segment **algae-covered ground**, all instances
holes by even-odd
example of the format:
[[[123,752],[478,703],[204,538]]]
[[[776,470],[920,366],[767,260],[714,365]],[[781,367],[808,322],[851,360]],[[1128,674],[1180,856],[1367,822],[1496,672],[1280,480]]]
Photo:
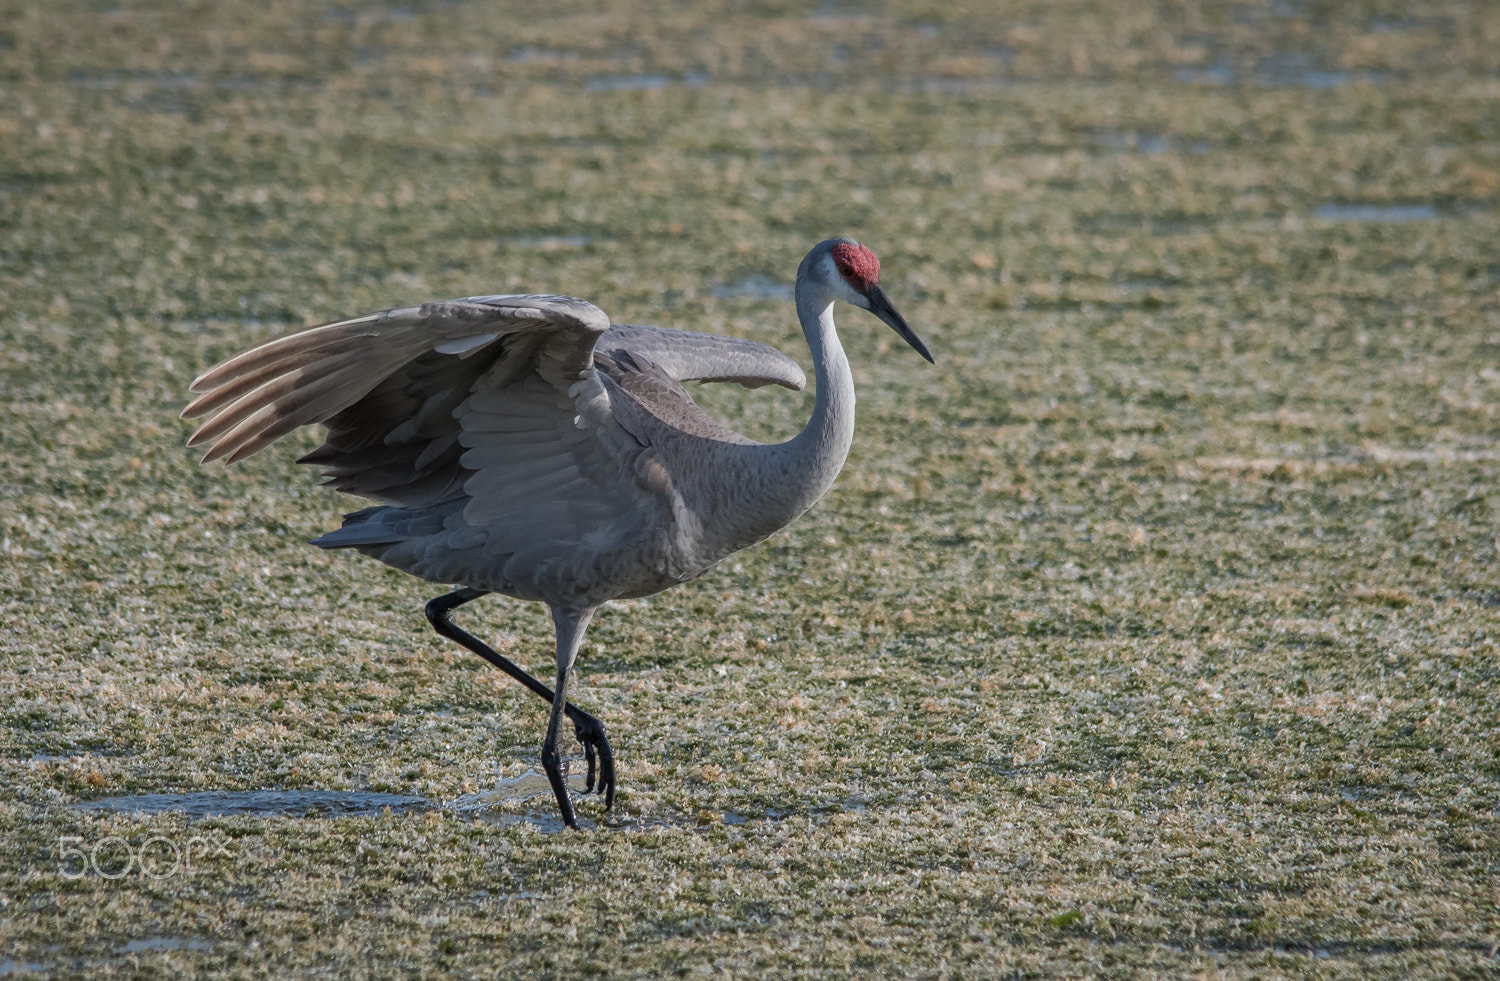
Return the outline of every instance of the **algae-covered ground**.
[[[1500,15],[1487,3],[584,3],[3,3],[0,25],[0,974],[64,977],[1493,977],[1500,973],[1500,568]],[[305,545],[354,507],[291,462],[318,440],[304,431],[236,468],[199,467],[177,415],[195,373],[250,342],[324,319],[448,296],[544,289],[592,298],[619,320],[756,337],[807,361],[788,286],[805,249],[833,233],[858,236],[882,256],[882,284],[939,359],[929,367],[868,315],[840,315],[861,398],[857,444],[834,492],[794,526],[691,585],[602,611],[582,655],[577,700],[609,723],[623,772],[615,815],[582,798],[583,832],[559,832],[550,800],[530,795],[545,708],[491,668],[430,632],[420,606],[440,590],[366,559]],[[488,598],[458,616],[512,658],[548,670],[551,626],[542,608]],[[758,439],[785,438],[807,417],[810,395],[700,387],[704,404]]]

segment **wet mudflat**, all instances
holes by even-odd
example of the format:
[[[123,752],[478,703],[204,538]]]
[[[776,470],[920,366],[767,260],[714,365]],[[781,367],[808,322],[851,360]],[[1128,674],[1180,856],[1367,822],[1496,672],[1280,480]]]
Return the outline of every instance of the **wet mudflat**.
[[[574,12],[469,3],[365,5],[11,4],[0,13],[0,958],[8,976],[372,976],[1485,977],[1495,972],[1500,594],[1496,549],[1500,382],[1500,22],[1477,4],[932,5],[604,4]],[[545,714],[537,701],[428,629],[420,607],[436,590],[366,560],[305,545],[353,507],[291,462],[317,440],[307,432],[232,470],[197,467],[177,416],[193,374],[248,342],[321,320],[436,297],[546,289],[588,296],[619,320],[752,336],[804,358],[787,288],[807,246],[835,232],[859,236],[882,256],[882,283],[939,359],[927,367],[876,324],[840,318],[859,389],[859,434],[838,487],[798,524],[695,584],[601,612],[580,662],[579,702],[609,723],[622,768],[615,815],[582,797],[583,834],[560,833],[534,773]],[[458,617],[509,657],[545,670],[552,636],[544,610],[486,599]],[[784,439],[807,417],[809,396],[703,387],[694,395],[754,438]]]

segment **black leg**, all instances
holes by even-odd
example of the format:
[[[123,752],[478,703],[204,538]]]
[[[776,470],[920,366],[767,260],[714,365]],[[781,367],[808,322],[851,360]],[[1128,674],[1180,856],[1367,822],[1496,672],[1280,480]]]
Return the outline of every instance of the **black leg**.
[[[554,692],[527,672],[451,621],[451,612],[463,604],[487,594],[484,590],[463,588],[432,600],[426,606],[426,617],[439,634],[458,643],[503,671],[550,704],[554,703]],[[613,754],[602,721],[570,704],[565,704],[564,712],[574,725],[575,733],[585,752],[588,771],[584,793],[595,791],[596,764],[598,779],[597,792],[605,797],[605,811],[612,809],[616,778]]]
[[[552,612],[556,633],[557,682],[548,727],[541,754],[541,759],[564,820],[570,828],[578,828],[566,782],[566,757],[559,749],[558,740],[560,725],[566,706],[566,688],[577,653],[594,611],[591,607],[576,609],[553,606]]]
[[[558,736],[565,703],[565,692],[572,664],[559,664],[556,691],[545,739],[541,751],[541,762],[551,785],[564,822],[570,828],[577,830],[577,821],[566,783],[566,760],[558,746]]]

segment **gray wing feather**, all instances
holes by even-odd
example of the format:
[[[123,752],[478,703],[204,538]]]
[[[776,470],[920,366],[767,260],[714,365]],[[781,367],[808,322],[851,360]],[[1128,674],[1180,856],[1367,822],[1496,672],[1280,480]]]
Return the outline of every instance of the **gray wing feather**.
[[[796,361],[774,348],[754,341],[687,331],[618,324],[612,326],[598,341],[595,350],[617,359],[622,352],[643,358],[657,365],[676,381],[728,381],[750,388],[773,384],[800,391],[806,386],[806,376]]]
[[[240,461],[301,424],[324,423],[330,429],[324,445],[303,461],[328,465],[330,482],[339,489],[397,503],[429,503],[430,492],[412,493],[434,469],[456,461],[459,431],[452,414],[481,378],[501,388],[535,372],[554,388],[565,391],[592,371],[592,347],[608,328],[608,317],[595,306],[576,298],[540,295],[491,297],[430,303],[322,325],[255,346],[204,372],[190,388],[198,397],[183,410],[183,418],[208,416],[188,444],[212,443],[204,460]]]

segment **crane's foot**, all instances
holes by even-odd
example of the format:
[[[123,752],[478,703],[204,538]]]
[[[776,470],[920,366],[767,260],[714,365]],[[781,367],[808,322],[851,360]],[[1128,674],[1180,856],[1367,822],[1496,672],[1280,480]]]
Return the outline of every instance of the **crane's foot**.
[[[606,735],[605,726],[595,717],[569,704],[566,714],[574,724],[576,737],[584,749],[588,769],[584,793],[595,793],[604,797],[605,812],[611,811],[616,784],[616,772],[613,752]],[[598,779],[596,792],[596,772]]]

